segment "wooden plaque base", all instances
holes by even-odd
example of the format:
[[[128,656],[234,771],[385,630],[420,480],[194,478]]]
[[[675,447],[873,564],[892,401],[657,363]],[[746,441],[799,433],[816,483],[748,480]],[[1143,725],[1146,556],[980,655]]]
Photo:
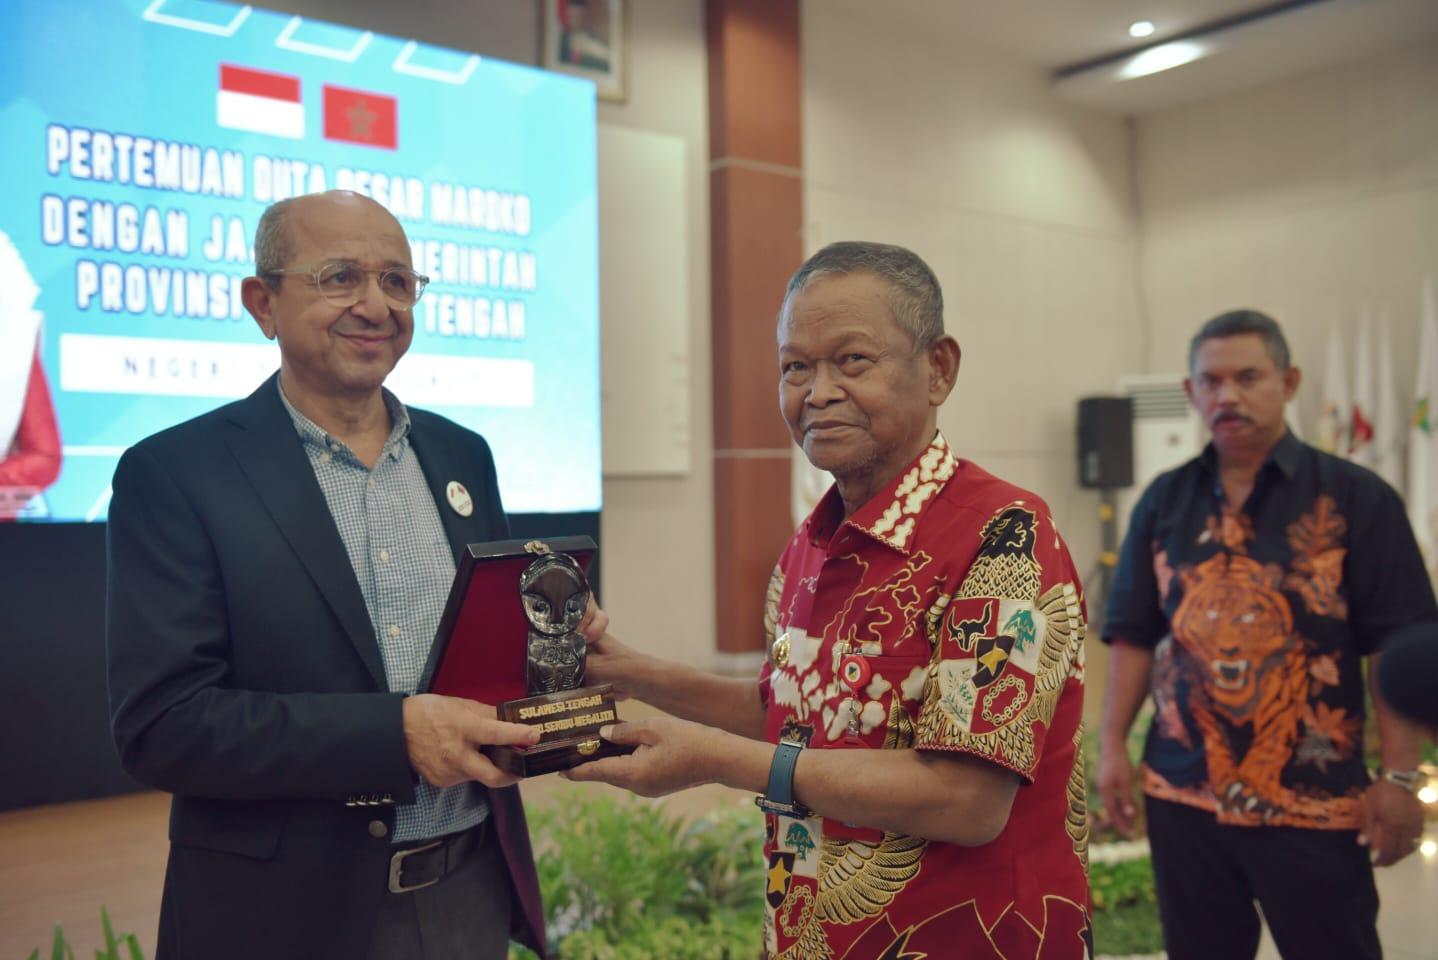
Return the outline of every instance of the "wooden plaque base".
[[[569,769],[591,760],[632,753],[635,746],[614,744],[601,738],[598,731],[602,726],[618,722],[612,687],[606,684],[502,702],[496,707],[498,719],[540,727],[543,731],[541,742],[530,747],[488,746],[484,751],[496,765],[512,775],[527,777]]]

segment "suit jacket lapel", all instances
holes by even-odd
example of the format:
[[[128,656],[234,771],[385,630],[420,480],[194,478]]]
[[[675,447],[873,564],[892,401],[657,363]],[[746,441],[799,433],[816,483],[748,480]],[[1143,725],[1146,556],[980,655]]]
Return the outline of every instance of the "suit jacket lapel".
[[[447,488],[450,481],[459,480],[474,496],[477,478],[462,476],[452,457],[448,456],[445,444],[435,437],[418,422],[411,419],[410,441],[418,458],[446,535],[456,559],[467,544],[489,539],[486,506],[477,500],[473,502],[474,513],[469,517],[461,517],[448,502]]]
[[[322,492],[272,377],[236,409],[234,421],[245,428],[231,435],[228,442],[242,470],[280,530],[331,607],[380,690],[389,689],[373,626],[347,553]]]

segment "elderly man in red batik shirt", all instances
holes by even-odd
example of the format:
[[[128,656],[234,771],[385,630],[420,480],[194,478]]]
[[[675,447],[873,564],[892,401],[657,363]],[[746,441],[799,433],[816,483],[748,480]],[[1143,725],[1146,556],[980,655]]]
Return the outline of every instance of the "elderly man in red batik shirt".
[[[943,331],[940,285],[927,265],[907,249],[868,243],[841,243],[820,250],[793,276],[779,316],[780,407],[797,444],[837,480],[782,553],[768,593],[769,657],[758,682],[716,676],[640,654],[607,635],[590,650],[589,675],[679,717],[620,724],[605,735],[639,747],[633,755],[596,761],[569,772],[573,780],[604,780],[648,796],[709,781],[757,792],[766,811],[766,957],[811,960],[875,960],[908,956],[1072,960],[1091,954],[1086,875],[1086,828],[1081,733],[1084,607],[1073,565],[1044,501],[959,458],[937,430],[937,410],[955,385],[960,345]]]

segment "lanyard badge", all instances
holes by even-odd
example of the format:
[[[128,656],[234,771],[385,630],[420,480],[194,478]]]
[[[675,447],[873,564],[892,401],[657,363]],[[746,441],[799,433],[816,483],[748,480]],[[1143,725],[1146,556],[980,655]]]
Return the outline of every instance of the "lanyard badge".
[[[860,721],[860,699],[861,693],[871,680],[872,670],[867,658],[861,654],[849,652],[843,655],[840,662],[840,680],[849,690],[847,727],[843,740],[848,745],[862,745]]]

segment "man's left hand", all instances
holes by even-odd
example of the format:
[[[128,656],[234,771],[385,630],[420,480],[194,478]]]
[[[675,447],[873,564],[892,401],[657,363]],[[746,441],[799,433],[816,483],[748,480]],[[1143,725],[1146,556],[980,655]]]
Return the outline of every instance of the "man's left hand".
[[[1369,787],[1363,797],[1363,822],[1357,842],[1369,847],[1374,866],[1383,867],[1398,862],[1417,848],[1424,826],[1424,814],[1421,802],[1414,794],[1396,784],[1380,779]]]
[[[637,745],[637,750],[630,755],[604,758],[582,764],[561,775],[574,781],[596,781],[608,783],[646,797],[656,797],[712,781],[708,774],[724,733],[703,725],[671,718],[654,718],[617,724],[601,729],[601,736],[614,743]]]

